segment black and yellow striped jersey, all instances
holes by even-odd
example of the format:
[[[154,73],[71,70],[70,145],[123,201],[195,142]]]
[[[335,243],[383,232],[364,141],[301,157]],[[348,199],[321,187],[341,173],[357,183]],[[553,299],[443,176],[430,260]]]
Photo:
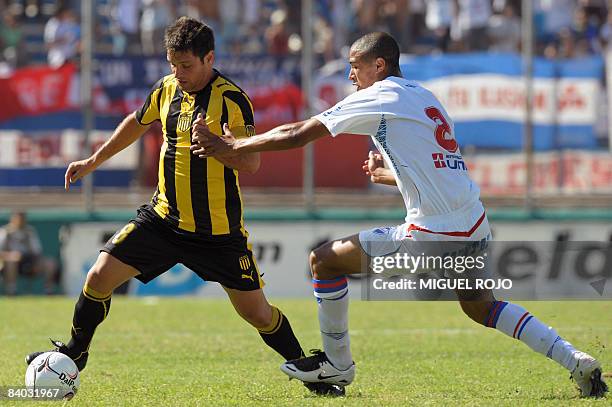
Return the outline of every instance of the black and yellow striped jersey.
[[[242,201],[237,171],[227,167],[214,158],[203,159],[191,154],[191,125],[200,112],[205,119],[210,131],[218,135],[222,134],[222,123],[228,123],[235,137],[244,137],[254,134],[253,108],[248,96],[237,86],[215,69],[213,78],[205,88],[193,94],[181,91],[173,74],[166,76],[156,83],[141,109],[134,114],[140,124],[147,125],[157,120],[161,121],[164,141],[161,148],[158,175],[158,186],[151,202],[156,213],[176,229],[203,235],[224,235],[238,233],[246,234],[244,229]]]

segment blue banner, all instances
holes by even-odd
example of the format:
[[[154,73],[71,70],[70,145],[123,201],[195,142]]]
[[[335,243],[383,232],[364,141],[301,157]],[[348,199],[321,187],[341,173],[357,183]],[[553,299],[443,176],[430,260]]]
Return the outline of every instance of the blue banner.
[[[463,148],[519,150],[523,147],[525,100],[522,58],[515,54],[472,53],[429,56],[401,56],[401,69],[404,77],[421,83],[441,100],[455,124],[455,136]],[[596,149],[606,142],[596,136],[595,125],[599,118],[599,97],[603,91],[604,61],[600,55],[568,60],[554,60],[534,58],[534,104],[532,109],[534,124],[534,149],[539,150],[549,150],[569,148]],[[338,86],[338,76],[324,80],[318,86]],[[348,65],[343,74],[345,79],[348,74]]]

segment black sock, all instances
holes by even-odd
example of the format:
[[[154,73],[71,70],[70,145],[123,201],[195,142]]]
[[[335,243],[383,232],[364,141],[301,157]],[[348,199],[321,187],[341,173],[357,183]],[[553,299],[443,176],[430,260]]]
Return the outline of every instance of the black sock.
[[[67,346],[70,357],[76,360],[85,352],[88,350],[96,328],[106,317],[110,309],[111,301],[111,293],[105,295],[97,292],[85,285],[75,306],[72,328],[71,329],[71,339]]]
[[[267,327],[262,328],[258,330],[264,342],[287,360],[297,359],[304,356],[304,353],[300,345],[298,340],[295,336],[288,320],[279,309],[272,305],[272,323]]]

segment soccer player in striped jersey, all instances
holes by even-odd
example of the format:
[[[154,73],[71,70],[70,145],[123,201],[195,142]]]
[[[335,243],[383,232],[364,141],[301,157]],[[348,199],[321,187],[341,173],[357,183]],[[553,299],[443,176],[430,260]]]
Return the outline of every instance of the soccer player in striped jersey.
[[[323,137],[347,134],[370,136],[381,154],[370,154],[364,169],[373,182],[397,186],[404,200],[407,214],[404,224],[389,228],[378,228],[331,241],[315,249],[309,256],[324,352],[318,352],[312,356],[285,363],[281,368],[286,374],[304,381],[321,381],[343,385],[351,384],[355,374],[355,367],[349,345],[348,320],[348,285],[346,275],[362,273],[363,252],[370,256],[382,256],[394,253],[402,246],[410,247],[427,242],[437,242],[441,245],[463,243],[465,247],[490,239],[490,229],[477,185],[470,179],[454,136],[454,125],[444,108],[432,93],[415,82],[402,78],[399,63],[399,46],[389,34],[377,32],[364,35],[352,45],[349,58],[351,67],[349,77],[358,90],[328,110],[305,121],[280,126],[262,135],[246,139],[236,139],[228,129],[222,137],[212,134],[203,121],[196,121],[193,151],[201,157],[233,157],[246,153],[296,148]],[[607,390],[598,360],[577,350],[556,332],[519,305],[496,300],[491,290],[455,290],[462,309],[472,320],[519,340],[535,351],[552,359],[571,372],[571,376],[579,386],[583,396],[602,397]]]
[[[301,358],[304,354],[287,318],[277,307],[269,304],[262,290],[263,282],[250,246],[243,220],[243,205],[238,179],[239,171],[256,172],[260,164],[258,152],[225,159],[219,158],[198,159],[190,152],[192,124],[197,118],[207,123],[212,131],[222,135],[222,124],[228,126],[237,137],[246,138],[254,134],[253,108],[247,94],[214,67],[214,34],[210,27],[192,18],[182,17],[166,30],[165,43],[172,73],[160,79],[153,87],[141,109],[127,116],[104,145],[88,159],[70,163],[65,175],[65,188],[93,171],[105,161],[137,140],[153,122],[161,122],[164,142],[161,147],[157,188],[150,203],[139,207],[136,217],[109,239],[89,272],[82,292],[75,306],[70,341],[66,344],[54,340],[55,350],[72,357],[80,371],[84,369],[89,356],[89,347],[96,329],[109,313],[113,290],[133,277],[146,284],[178,263],[182,263],[203,279],[220,283],[227,293],[238,314],[258,330],[263,341],[287,360]],[[342,395],[344,390],[335,384],[305,383],[308,389],[316,394]],[[26,362],[30,363],[41,351],[26,356]]]

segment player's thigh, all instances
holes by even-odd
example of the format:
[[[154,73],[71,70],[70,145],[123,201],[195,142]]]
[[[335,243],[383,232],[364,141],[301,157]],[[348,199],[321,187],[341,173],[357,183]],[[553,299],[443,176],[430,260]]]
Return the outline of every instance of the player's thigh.
[[[98,260],[90,272],[93,278],[100,276],[100,280],[107,288],[111,285],[113,289],[131,277],[135,277],[145,284],[166,271],[177,263],[178,255],[177,244],[171,239],[172,235],[162,223],[154,219],[144,211],[139,211],[137,218],[131,221],[113,235],[102,248]]]
[[[141,274],[138,270],[132,266],[128,265],[106,252],[100,252],[99,256],[87,275],[86,284],[91,288],[102,293],[106,293],[110,292],[131,278]]]
[[[240,316],[257,328],[264,327],[270,324],[272,317],[272,312],[271,307],[266,298],[262,289],[258,289],[249,291],[244,291],[223,287],[225,290],[232,304]]]
[[[358,233],[344,238],[337,239],[327,242],[313,250],[310,255],[310,260],[311,269],[315,278],[324,279],[332,278],[347,274],[354,274],[362,272],[362,262],[364,257],[364,253],[361,247]]]
[[[217,282],[224,287],[240,291],[254,291],[263,288],[264,284],[259,271],[256,260],[245,236],[238,235],[216,240],[202,241],[197,239],[185,238],[182,243],[180,250],[180,261],[204,280]]]

